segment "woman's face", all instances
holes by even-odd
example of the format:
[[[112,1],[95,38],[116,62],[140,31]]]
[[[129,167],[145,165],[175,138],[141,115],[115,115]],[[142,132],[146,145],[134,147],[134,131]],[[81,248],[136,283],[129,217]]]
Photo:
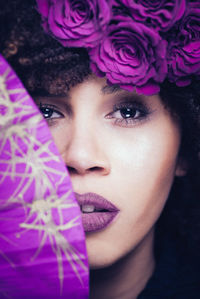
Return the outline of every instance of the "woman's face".
[[[73,186],[75,192],[84,196],[77,196],[84,206],[84,212],[83,216],[89,260],[91,267],[98,268],[110,265],[133,250],[139,244],[150,235],[158,218],[162,211],[169,194],[175,175],[179,175],[181,170],[178,164],[178,155],[180,143],[180,129],[178,124],[164,107],[158,95],[150,96],[139,95],[107,86],[105,79],[93,77],[72,88],[66,97],[37,98],[36,102],[40,105],[40,109],[47,120],[52,134],[59,151],[69,170]],[[102,201],[101,196],[108,201]]]

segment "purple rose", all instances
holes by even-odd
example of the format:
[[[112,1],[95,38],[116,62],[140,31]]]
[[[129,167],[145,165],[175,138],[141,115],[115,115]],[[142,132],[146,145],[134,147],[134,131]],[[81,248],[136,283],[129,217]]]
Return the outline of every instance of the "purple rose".
[[[127,8],[127,13],[135,20],[139,21],[144,22],[150,26],[155,28],[159,31],[166,31],[170,29],[174,24],[177,21],[182,17],[186,9],[186,0],[128,0],[112,0],[113,8],[114,6],[114,11],[120,14],[125,12]]]
[[[177,34],[176,39],[178,40],[180,44],[185,45],[191,41],[200,40],[200,2],[193,2],[188,4],[187,12],[186,12],[184,16],[181,20],[182,21],[177,24],[176,28]]]
[[[187,11],[182,19],[174,26],[173,31],[166,35],[166,38],[169,40],[167,57],[169,68],[168,78],[171,82],[175,82],[179,86],[185,86],[191,83],[191,75],[196,76],[200,76],[200,7],[196,0],[192,2],[188,3]]]
[[[91,68],[97,75],[102,74],[106,75],[109,83],[121,85],[120,87],[131,91],[135,88],[138,93],[151,94],[155,93],[159,91],[159,83],[165,79],[167,71],[166,58],[166,42],[162,40],[159,34],[150,28],[140,23],[133,22],[131,19],[120,23],[117,25],[111,25],[107,35],[98,46],[90,50],[91,64]]]
[[[195,42],[191,42],[183,47],[173,47],[170,52],[169,50],[170,56],[168,60],[169,66],[169,71],[168,75],[169,79],[171,82],[175,82],[179,86],[185,86],[191,83],[191,75],[198,76],[200,79],[200,41],[193,41]]]
[[[37,0],[38,8],[43,17],[43,26],[45,30],[53,35],[63,46],[76,47],[94,47],[102,38],[104,34],[111,17],[111,8],[108,0],[41,0]]]

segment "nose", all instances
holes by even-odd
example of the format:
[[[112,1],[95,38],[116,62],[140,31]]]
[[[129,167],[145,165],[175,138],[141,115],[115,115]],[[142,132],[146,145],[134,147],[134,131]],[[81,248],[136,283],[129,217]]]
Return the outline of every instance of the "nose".
[[[70,173],[70,175],[84,175],[89,174],[102,175],[106,175],[110,173],[110,165],[108,157],[105,149],[105,145],[95,129],[91,127],[87,128],[82,125],[81,127],[72,129],[68,137],[64,153],[62,155]]]

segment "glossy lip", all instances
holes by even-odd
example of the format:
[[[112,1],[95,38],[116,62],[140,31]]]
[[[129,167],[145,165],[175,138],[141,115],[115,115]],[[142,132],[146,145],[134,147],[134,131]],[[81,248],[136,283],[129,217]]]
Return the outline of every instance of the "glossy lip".
[[[86,232],[93,232],[101,230],[107,227],[112,221],[115,218],[119,211],[115,205],[114,205],[109,201],[103,197],[97,194],[93,193],[89,193],[81,194],[75,193],[75,196],[80,206],[83,205],[93,205],[96,209],[107,210],[105,211],[100,211],[89,213],[82,213],[82,220],[85,233]]]

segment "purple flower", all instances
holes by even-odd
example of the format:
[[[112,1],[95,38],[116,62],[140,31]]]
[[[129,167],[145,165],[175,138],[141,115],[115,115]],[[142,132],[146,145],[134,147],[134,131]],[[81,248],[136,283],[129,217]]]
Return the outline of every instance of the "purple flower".
[[[187,12],[185,14],[181,21],[177,24],[176,28],[177,34],[176,39],[183,45],[185,45],[191,41],[200,40],[200,2],[193,2],[188,4]]]
[[[167,31],[173,26],[176,21],[180,20],[184,13],[186,9],[186,0],[129,0],[112,0],[113,7],[115,7],[114,11],[120,14],[125,12],[127,9],[127,13],[135,20],[139,21],[144,22],[150,26],[155,28],[159,31]]]
[[[179,86],[185,86],[191,83],[191,75],[196,76],[200,76],[200,8],[199,3],[194,1],[187,4],[188,5],[187,11],[181,21],[176,24],[172,30],[174,34],[170,32],[165,36],[169,40],[167,57],[169,70],[168,77],[171,82],[175,82]]]
[[[171,82],[175,82],[179,86],[185,86],[191,83],[191,75],[198,76],[200,79],[200,41],[193,41],[195,42],[191,42],[183,47],[172,47],[170,52],[169,63],[169,70],[168,77]]]
[[[91,68],[97,75],[101,74],[106,76],[108,80],[108,83],[121,85],[119,87],[132,91],[136,89],[137,93],[152,94],[159,92],[159,83],[165,79],[167,71],[166,58],[166,42],[162,40],[159,34],[150,28],[140,23],[132,22],[134,21],[128,19],[128,21],[120,22],[116,25],[111,25],[107,35],[98,46],[90,50],[91,64]]]
[[[53,35],[63,46],[76,47],[94,47],[102,38],[104,34],[111,17],[111,8],[108,0],[41,0],[37,0],[38,8],[43,17],[43,26],[45,30]]]

